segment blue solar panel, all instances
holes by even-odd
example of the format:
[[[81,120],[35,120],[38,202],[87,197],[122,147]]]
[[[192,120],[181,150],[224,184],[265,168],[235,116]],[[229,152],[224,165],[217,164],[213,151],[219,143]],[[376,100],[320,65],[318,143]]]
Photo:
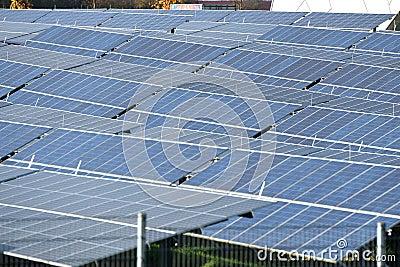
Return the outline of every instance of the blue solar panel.
[[[219,21],[231,13],[233,11],[223,10],[219,10],[215,11],[211,10],[204,10],[200,11],[196,11],[193,16],[188,20],[193,21],[210,21],[214,22]]]
[[[19,208],[11,208],[7,205],[24,205],[30,209],[42,208],[45,213],[54,211],[87,216],[113,217],[119,223],[132,223],[132,217],[126,218],[126,205],[115,205],[114,199],[126,201],[133,213],[147,205],[153,226],[171,227],[208,225],[209,220],[185,210],[169,210],[154,199],[134,193],[138,189],[116,180],[139,178],[156,185],[152,190],[161,196],[167,195],[167,202],[176,201],[188,185],[191,193],[182,197],[195,199],[198,185],[204,191],[225,190],[224,194],[234,191],[249,199],[239,212],[250,210],[256,194],[265,204],[271,198],[278,200],[274,205],[254,211],[255,218],[236,218],[203,230],[206,235],[254,245],[286,250],[313,249],[320,253],[342,237],[349,241],[349,248],[357,248],[375,236],[375,222],[383,220],[392,227],[398,221],[400,209],[398,201],[400,154],[399,88],[396,34],[355,31],[358,27],[369,30],[389,15],[340,14],[252,11],[171,11],[153,10],[53,11],[44,14],[38,22],[93,26],[98,28],[83,28],[40,25],[38,34],[32,32],[37,24],[31,23],[26,28],[21,24],[6,23],[6,34],[27,33],[27,47],[3,45],[0,52],[0,94],[0,114],[0,135],[3,141],[0,152],[5,167],[1,167],[0,212],[12,220],[15,214],[19,219],[1,225],[0,242],[5,249],[40,259],[80,265],[96,258],[101,258],[135,247],[134,242],[126,240],[126,227],[114,228],[104,222],[105,230],[98,225],[66,216],[71,228],[50,221],[42,218],[40,213]],[[239,209],[232,204],[227,208],[224,203],[215,204],[214,215],[235,215]],[[125,238],[118,235],[101,244],[95,243],[86,248],[82,242],[105,237],[122,228]],[[28,228],[41,241],[33,244],[26,240]],[[21,235],[21,246],[14,246],[13,234]],[[37,218],[41,222],[32,224],[19,218]],[[17,14],[14,18],[31,20],[11,11],[0,11],[9,14]],[[20,167],[10,176],[11,165]],[[331,28],[350,28],[354,30],[335,30]],[[50,243],[47,235],[58,240]],[[181,28],[190,35],[179,34]],[[204,206],[196,211],[207,212]],[[21,44],[23,39],[13,35]],[[22,179],[8,180],[20,175]],[[29,166],[29,172],[20,169]],[[85,262],[75,258],[78,254]],[[43,170],[54,171],[47,175]]]
[[[153,242],[196,228],[221,221],[234,214],[244,212],[251,208],[263,206],[264,202],[217,195],[213,193],[197,192],[164,186],[140,184],[132,182],[100,179],[43,172],[38,172],[0,185],[1,198],[0,211],[2,215],[7,215],[7,221],[2,220],[0,241],[7,252],[33,256],[38,259],[65,264],[81,265],[92,261],[93,257],[100,258],[135,248],[136,244],[135,234],[137,227],[135,223],[138,211],[147,212],[147,226],[151,228],[146,230],[146,240]],[[214,203],[197,208],[189,208],[172,206],[149,198],[145,190],[152,191],[154,195],[171,199],[181,198],[206,199],[220,197]]]
[[[47,71],[48,69],[46,68],[12,62],[4,60],[0,60],[0,84],[5,86],[16,87],[20,86]]]
[[[337,110],[321,109],[309,107],[296,115],[296,120],[290,119],[278,125],[277,130],[282,132],[312,137],[317,136],[321,138],[348,142],[368,145],[382,147],[386,147],[396,149],[400,149],[400,134],[399,119],[395,117],[349,112]]]
[[[301,12],[280,12],[258,11],[245,11],[239,10],[231,13],[227,16],[219,20],[221,21],[232,22],[244,23],[267,24],[280,24],[289,25],[299,19],[307,13]]]
[[[33,47],[81,55],[96,56],[100,56],[107,51],[127,41],[131,37],[127,35],[97,31],[54,26],[47,30],[46,30],[30,40],[27,44],[28,46]]]
[[[372,99],[394,103],[398,103],[398,93],[400,89],[400,71],[396,69],[368,66],[352,64],[349,64],[345,66],[338,72],[324,80],[322,85],[327,85],[331,88],[321,89],[314,89],[317,90],[335,90],[335,94],[364,98]]]
[[[116,50],[116,52],[123,54],[145,57],[157,58],[181,62],[185,62],[208,61],[222,54],[222,53],[228,49],[212,46],[172,41],[159,39],[142,37],[139,36],[134,38],[127,44]]]
[[[86,11],[78,10],[74,11],[64,10],[54,10],[35,21],[38,23],[51,24],[81,26],[97,26],[108,19],[115,15],[116,13],[97,11]]]
[[[319,12],[312,12],[300,20],[294,23],[294,25],[302,26],[317,27],[337,28],[344,29],[366,29],[370,30],[377,27],[384,22],[392,18],[394,16],[391,14],[357,14],[341,13]]]
[[[147,66],[128,63],[124,63],[117,61],[113,61],[104,59],[100,61],[97,61],[74,68],[74,71],[106,77],[121,79],[130,81],[141,82],[145,81],[160,71],[162,69],[155,67],[149,67]],[[152,64],[160,65],[165,64],[170,62],[163,61],[159,60],[145,59],[144,62]],[[144,60],[136,57],[129,57],[129,60],[135,59],[135,62],[142,63]],[[112,58],[116,54],[112,53],[106,57]],[[193,70],[198,67],[193,66]],[[175,65],[172,62],[171,65]],[[125,59],[128,59],[126,56]]]
[[[95,103],[89,103],[84,101],[80,101],[76,99],[69,99],[62,97],[55,96],[43,94],[22,90],[20,90],[10,96],[9,100],[17,104],[22,104],[31,106],[35,106],[49,108],[59,110],[75,112],[89,115],[100,116],[110,118],[114,116],[125,109],[112,106]]]
[[[293,45],[288,45],[271,43],[259,42],[252,42],[252,43],[245,45],[240,49],[244,50],[258,52],[272,53],[277,54],[291,56],[295,56],[311,58],[315,59],[340,61],[344,60],[349,59],[350,55],[344,51],[328,50],[324,50],[316,48],[295,46]]]
[[[382,33],[376,32],[378,33],[373,33],[365,40],[364,40],[358,44],[357,45],[356,49],[359,50],[376,51],[381,53],[384,52],[396,55],[400,53],[400,34]]]
[[[282,55],[248,51],[237,49],[218,59],[216,62],[224,64],[239,70],[252,73],[268,75],[294,79],[307,80],[313,81],[325,76],[329,72],[337,68],[341,64],[338,62],[327,61],[295,57]]]
[[[386,67],[400,69],[398,62],[398,58],[394,56],[390,56],[382,55],[382,52],[380,55],[366,54],[360,53],[356,51],[352,50],[348,51],[352,53],[351,62],[358,64],[363,64],[382,67]]]
[[[191,16],[179,16],[160,14],[142,14],[124,13],[120,13],[115,15],[112,19],[108,20],[101,24],[102,27],[117,28],[121,28],[121,26],[125,28],[131,29],[154,30],[158,30],[169,31],[187,20],[191,19]]]
[[[40,163],[64,167],[68,167],[73,169],[77,167],[79,160],[83,161],[81,167],[82,171],[88,170],[123,175],[129,175],[129,171],[126,165],[124,157],[122,153],[122,140],[120,136],[106,135],[100,135],[96,134],[62,130],[57,130],[41,141],[34,144],[24,150],[20,153],[16,155],[15,159],[28,160],[35,154],[35,163]],[[70,173],[75,172],[71,169]]]
[[[13,152],[17,150],[24,145],[28,143],[42,135],[50,129],[49,127],[39,127],[26,125],[16,124],[9,123],[0,121],[0,136],[2,137],[2,141],[0,147],[0,157],[4,157]]]
[[[283,202],[278,203],[256,210],[253,219],[241,218],[237,219],[233,218],[227,221],[204,229],[204,233],[206,236],[250,244],[262,248],[277,249],[287,251],[295,250],[301,254],[305,251],[314,251],[319,258],[328,258],[329,256],[322,251],[330,249],[333,250],[339,250],[343,256],[337,255],[338,260],[345,256],[345,251],[359,248],[357,244],[363,244],[371,240],[376,235],[376,222],[383,221],[392,226],[396,223],[396,219],[353,212],[337,210],[332,210],[328,208],[312,207],[296,204],[287,204]],[[347,242],[347,246],[343,252],[338,248],[337,242],[340,238],[344,238]],[[332,225],[328,229],[322,225]]]
[[[301,27],[283,26],[277,26],[257,39],[261,41],[276,42],[295,44],[299,45],[320,46],[328,47],[333,48],[347,48],[367,36],[368,32],[345,31],[335,30],[321,29]]]
[[[20,10],[0,9],[0,20],[4,21],[19,22],[26,22],[31,23],[36,21],[36,20],[50,12],[50,10],[26,10],[22,9]]]
[[[6,96],[7,94],[13,90],[13,88],[2,86],[0,86],[0,96]]]
[[[337,109],[353,111],[358,111],[362,112],[378,114],[389,115],[395,116],[400,114],[400,105],[384,102],[359,98],[350,97],[346,97],[342,96],[341,98],[337,97],[336,99],[332,99],[328,102],[320,104],[322,106],[329,107]]]
[[[10,101],[16,103],[46,107],[89,114],[113,117],[128,106],[130,99],[137,89],[138,83],[129,82],[113,79],[87,75],[73,72],[61,71],[52,71],[42,78],[30,84],[20,91],[14,94],[10,97]]]

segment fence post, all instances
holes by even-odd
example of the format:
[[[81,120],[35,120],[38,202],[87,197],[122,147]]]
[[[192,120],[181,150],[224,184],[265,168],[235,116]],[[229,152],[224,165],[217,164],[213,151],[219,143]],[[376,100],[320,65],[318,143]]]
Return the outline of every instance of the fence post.
[[[385,266],[384,262],[385,262],[384,258],[386,257],[386,236],[385,223],[381,222],[378,222],[377,225],[377,252],[376,256],[377,260],[377,267],[383,267]]]
[[[143,267],[145,266],[146,248],[146,229],[145,231],[146,225],[146,214],[141,212],[138,213],[137,228],[137,267]]]

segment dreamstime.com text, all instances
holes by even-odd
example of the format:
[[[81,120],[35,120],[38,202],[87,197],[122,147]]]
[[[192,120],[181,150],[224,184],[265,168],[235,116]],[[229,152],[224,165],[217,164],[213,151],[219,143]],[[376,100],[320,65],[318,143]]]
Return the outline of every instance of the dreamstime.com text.
[[[370,250],[359,251],[346,249],[347,247],[347,241],[344,239],[340,239],[336,242],[336,246],[333,246],[318,252],[311,250],[304,250],[300,251],[296,250],[286,251],[273,250],[269,250],[267,246],[257,251],[258,260],[263,261],[314,261],[312,260],[319,261],[325,260],[336,261],[340,260],[351,261],[365,261],[396,262],[396,255],[387,255],[377,256]]]

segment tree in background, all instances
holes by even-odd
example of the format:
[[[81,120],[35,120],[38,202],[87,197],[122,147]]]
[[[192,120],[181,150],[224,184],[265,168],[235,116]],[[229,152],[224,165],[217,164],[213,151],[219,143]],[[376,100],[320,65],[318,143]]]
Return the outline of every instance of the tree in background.
[[[156,9],[170,9],[170,5],[173,4],[177,4],[182,3],[182,0],[155,0],[152,4],[151,6]]]
[[[28,1],[30,0],[11,0],[10,7],[10,9],[29,9],[33,7],[33,5]]]

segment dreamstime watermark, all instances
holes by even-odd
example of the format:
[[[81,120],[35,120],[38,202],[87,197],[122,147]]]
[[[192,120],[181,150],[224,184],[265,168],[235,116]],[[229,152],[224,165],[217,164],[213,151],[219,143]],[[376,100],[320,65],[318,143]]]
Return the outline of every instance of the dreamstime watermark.
[[[318,252],[314,250],[304,250],[300,251],[296,250],[287,251],[277,250],[271,250],[266,246],[262,249],[258,250],[257,253],[258,260],[263,261],[321,261],[325,260],[332,261],[345,261],[349,262],[356,261],[363,261],[368,262],[373,261],[392,262],[396,261],[396,255],[387,255],[377,256],[370,250],[365,250],[361,251],[347,249],[348,244],[346,239],[339,239],[334,245],[328,248]]]
[[[244,190],[253,194],[258,192],[272,164],[276,145],[274,132],[265,132],[275,123],[271,109],[264,94],[256,84],[246,76],[225,65],[213,63],[214,73],[218,70],[220,77],[206,74],[207,68],[194,72],[189,72],[180,65],[172,65],[154,74],[141,85],[130,100],[128,112],[124,114],[123,137],[123,147],[126,163],[133,177],[144,178],[174,186],[186,184],[225,191],[235,190],[239,185]],[[142,189],[151,196],[164,203],[184,207],[190,207],[208,204],[220,198],[222,194],[209,194],[208,198],[192,197],[174,197],[141,183]],[[203,66],[205,62],[193,62],[192,66]]]

